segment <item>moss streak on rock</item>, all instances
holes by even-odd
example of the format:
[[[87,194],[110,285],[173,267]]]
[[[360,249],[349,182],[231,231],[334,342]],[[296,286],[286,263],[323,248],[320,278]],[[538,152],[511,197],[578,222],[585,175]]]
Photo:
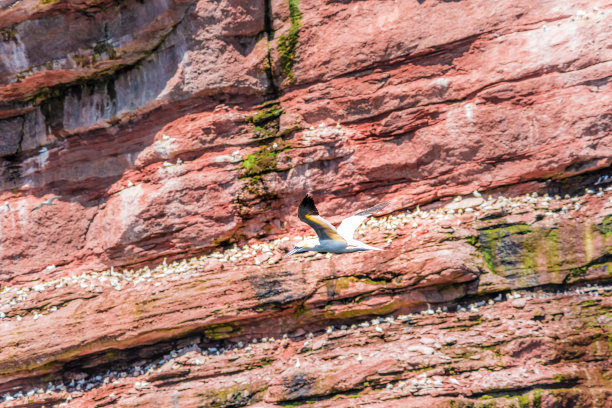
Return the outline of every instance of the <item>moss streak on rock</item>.
[[[279,57],[282,69],[284,73],[287,77],[290,83],[294,82],[293,69],[299,38],[299,33],[301,26],[301,19],[302,15],[298,6],[298,0],[289,0],[289,6],[291,22],[291,27],[287,32],[279,37],[278,44]]]
[[[253,115],[245,119],[246,122],[251,123],[257,126],[260,126],[269,122],[275,120],[279,119],[283,111],[283,109],[278,105],[274,105],[270,107],[262,109]]]
[[[266,146],[253,154],[249,154],[246,159],[242,162],[242,166],[245,170],[245,174],[248,178],[272,171],[276,168],[276,162],[278,151],[266,151]]]
[[[585,226],[583,239],[584,243],[585,262],[588,263],[593,260],[593,234],[595,233],[595,229],[592,224],[588,223]]]
[[[600,224],[596,227],[597,229],[603,236],[606,239],[612,238],[612,215],[605,217]]]
[[[288,144],[279,137],[279,122],[283,109],[277,104],[262,109],[253,115],[245,119],[245,122],[249,123],[255,126],[255,133],[258,140],[263,140],[277,138],[274,143],[267,145],[262,145],[255,153],[249,154],[241,164],[245,171],[244,176],[249,177],[253,177],[276,170],[277,156],[280,152],[288,148]],[[251,180],[255,182],[260,180]]]
[[[494,273],[504,276],[519,275],[525,278],[529,277],[534,278],[537,272],[559,273],[572,262],[568,262],[569,258],[575,257],[574,251],[566,252],[573,248],[567,248],[558,229],[532,229],[526,224],[517,224],[498,228],[481,230],[476,244],[470,243],[478,248],[490,270]],[[582,248],[578,248],[578,252],[582,252]],[[585,246],[587,244],[585,235]]]
[[[333,311],[325,311],[324,316],[329,319],[348,320],[364,316],[368,316],[372,315],[383,316],[395,312],[400,308],[400,303],[394,300],[390,302],[381,306],[372,308],[368,307],[350,310],[344,310],[337,313]]]
[[[480,244],[479,251],[482,253],[483,257],[492,273],[503,273],[507,267],[504,255],[510,249],[504,247],[504,241],[508,241],[512,236],[526,234],[530,232],[529,226],[524,224],[513,225],[497,228],[481,230],[479,237]],[[528,264],[532,261],[528,258],[527,262]]]
[[[212,325],[205,328],[204,333],[207,338],[214,340],[219,340],[231,337],[237,335],[241,331],[240,327],[234,324],[220,324],[216,325]]]
[[[242,171],[240,178],[245,181],[241,191],[237,195],[235,203],[238,207],[239,214],[244,218],[252,217],[257,211],[264,211],[255,209],[254,203],[264,203],[276,198],[277,194],[266,184],[264,175],[271,172],[282,171],[277,168],[277,158],[280,153],[290,148],[290,143],[282,138],[279,131],[280,125],[280,117],[283,111],[277,100],[267,101],[258,112],[246,118],[245,122],[252,126],[253,141],[257,142],[259,146],[255,152],[247,155],[241,163]]]

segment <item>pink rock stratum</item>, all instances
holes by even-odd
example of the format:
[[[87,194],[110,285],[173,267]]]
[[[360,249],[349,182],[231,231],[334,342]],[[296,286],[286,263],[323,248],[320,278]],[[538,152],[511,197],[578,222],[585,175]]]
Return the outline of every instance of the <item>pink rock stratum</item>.
[[[0,407],[428,407],[612,407],[612,35],[612,4],[604,1],[374,1],[170,1],[0,0]],[[382,201],[391,201],[384,211],[361,226],[357,238],[386,250],[342,255],[302,254],[282,258],[296,241],[313,232],[296,218],[297,205],[306,192],[313,194],[321,214],[332,222]]]

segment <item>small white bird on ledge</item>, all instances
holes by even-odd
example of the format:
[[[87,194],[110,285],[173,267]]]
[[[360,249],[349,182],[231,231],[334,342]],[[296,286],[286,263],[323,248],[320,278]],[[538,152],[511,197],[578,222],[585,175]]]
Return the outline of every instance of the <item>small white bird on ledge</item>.
[[[347,253],[360,251],[377,250],[383,250],[369,245],[352,238],[358,226],[369,216],[385,207],[389,202],[382,203],[362,211],[348,218],[344,219],[337,229],[330,223],[320,216],[313,199],[307,194],[302,201],[298,209],[298,215],[299,219],[307,224],[315,230],[318,238],[307,239],[300,242],[290,251],[284,256],[286,257],[296,253],[300,253],[309,251],[333,253]]]

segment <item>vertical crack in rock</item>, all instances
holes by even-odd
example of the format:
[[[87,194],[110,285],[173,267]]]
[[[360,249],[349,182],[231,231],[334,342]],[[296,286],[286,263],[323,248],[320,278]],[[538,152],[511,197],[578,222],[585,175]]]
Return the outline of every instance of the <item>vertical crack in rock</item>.
[[[17,116],[0,121],[0,132],[3,136],[0,142],[0,157],[15,155],[21,152],[21,147],[23,142],[25,122],[24,116]]]
[[[21,124],[17,126],[19,130],[16,142],[14,142],[5,149],[8,154],[6,154],[2,157],[5,163],[3,167],[2,174],[3,179],[7,181],[12,187],[16,187],[21,177],[21,154],[25,131],[25,125],[26,121],[24,117],[20,115],[17,119],[21,120]]]
[[[20,153],[22,150],[22,146],[25,134],[25,130],[26,120],[24,116],[22,116],[21,119],[21,127],[19,135],[19,141],[18,141],[16,153]]]
[[[267,51],[265,67],[265,72],[269,83],[269,87],[268,91],[270,96],[274,99],[278,98],[278,89],[276,85],[274,76],[273,67],[273,63],[270,48],[270,43],[274,38],[275,32],[274,32],[272,11],[271,0],[264,0],[265,6],[264,25],[264,29],[266,34],[267,40]]]

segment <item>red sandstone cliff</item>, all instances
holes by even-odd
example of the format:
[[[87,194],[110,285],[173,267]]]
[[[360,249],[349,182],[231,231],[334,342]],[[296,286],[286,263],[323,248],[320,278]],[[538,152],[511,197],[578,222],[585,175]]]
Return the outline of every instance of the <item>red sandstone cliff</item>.
[[[612,4],[602,1],[352,1],[152,1],[1,0],[0,19],[0,406],[204,406],[537,407],[612,406],[610,359],[612,343],[612,91]],[[386,216],[369,221],[360,231],[365,241],[384,247],[384,252],[327,256],[300,255],[281,259],[299,235],[312,233],[295,217],[296,205],[307,191],[316,196],[320,212],[334,222],[379,201],[390,200]]]

